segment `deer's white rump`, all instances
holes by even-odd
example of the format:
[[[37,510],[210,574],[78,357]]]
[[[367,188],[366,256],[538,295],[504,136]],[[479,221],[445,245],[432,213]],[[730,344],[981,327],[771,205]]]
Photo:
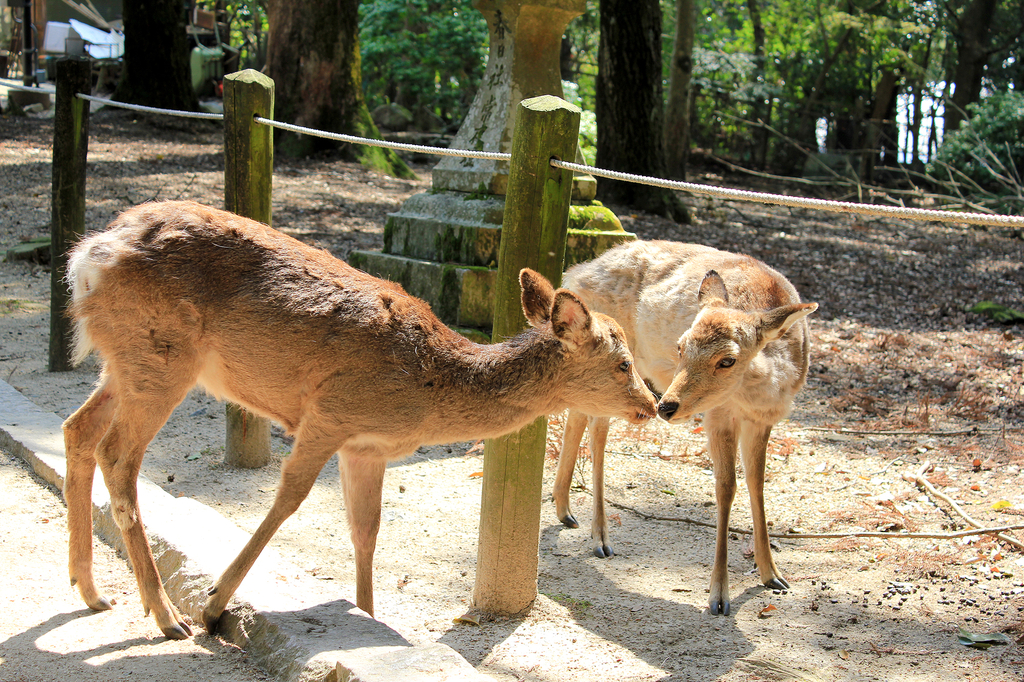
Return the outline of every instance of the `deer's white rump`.
[[[407,455],[421,445],[496,436],[521,428],[537,417],[570,407],[641,422],[654,416],[655,401],[636,371],[621,328],[610,317],[592,313],[570,291],[554,290],[542,276],[526,268],[520,274],[524,312],[533,328],[502,344],[474,345],[442,324],[425,304],[394,284],[379,280],[259,223],[187,201],[139,205],[118,217],[106,231],[83,239],[70,256],[68,278],[73,290],[71,312],[77,324],[77,356],[96,350],[103,364],[98,386],[85,404],[65,422],[70,577],[91,609],[111,608],[93,581],[90,495],[96,465],[101,468],[146,608],[167,637],[186,638],[192,630],[167,598],[145,536],[137,502],[136,481],[147,445],[188,391],[197,385],[282,424],[295,438],[293,451],[282,464],[281,480],[273,506],[253,537],[212,588],[202,616],[207,629],[213,630],[234,591],[279,526],[304,500],[324,463],[336,452],[356,560],[356,605],[372,614],[372,560],[380,518],[382,480],[387,462]]]
[[[736,486],[736,453],[741,450],[752,510],[756,561],[763,584],[775,588],[789,587],[772,558],[767,532],[763,493],[766,448],[773,426],[789,413],[795,395],[805,382],[808,367],[809,339],[805,317],[817,308],[816,303],[801,303],[795,288],[779,273],[753,258],[698,245],[669,242],[634,242],[614,248],[597,259],[569,269],[563,283],[592,310],[610,315],[621,323],[641,374],[661,395],[659,414],[671,423],[683,423],[702,412],[715,474],[718,517],[715,559],[712,572],[709,605],[712,613],[729,613],[727,550],[728,520]],[[569,507],[569,489],[582,435],[589,428],[593,459],[593,509],[592,534],[596,556],[612,556],[604,504],[602,463],[610,419],[573,408],[567,419],[554,491],[557,515],[564,524],[575,528],[578,524]]]

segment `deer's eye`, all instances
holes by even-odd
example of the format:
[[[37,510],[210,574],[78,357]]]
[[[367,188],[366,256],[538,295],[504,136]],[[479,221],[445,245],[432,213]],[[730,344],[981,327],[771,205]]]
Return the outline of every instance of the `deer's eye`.
[[[619,369],[624,372],[629,372],[633,364],[629,361],[624,361],[619,365]]]
[[[725,357],[717,362],[717,368],[728,368],[733,366],[736,362],[735,358],[729,357]]]

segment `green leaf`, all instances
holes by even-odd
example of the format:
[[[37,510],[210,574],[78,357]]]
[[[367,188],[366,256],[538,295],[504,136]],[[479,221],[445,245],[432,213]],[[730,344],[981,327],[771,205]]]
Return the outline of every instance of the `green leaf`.
[[[983,301],[976,304],[967,311],[985,315],[998,322],[1005,323],[1024,322],[1024,313],[1000,304],[990,301]]]
[[[969,647],[985,650],[994,645],[1007,645],[1011,643],[1010,637],[1002,633],[972,633],[961,628],[959,630],[958,639],[959,643]]]

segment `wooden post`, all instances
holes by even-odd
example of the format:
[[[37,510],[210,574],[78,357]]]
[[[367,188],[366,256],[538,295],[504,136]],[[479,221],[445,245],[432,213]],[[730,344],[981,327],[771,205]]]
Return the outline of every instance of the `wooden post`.
[[[271,203],[273,152],[273,128],[254,122],[254,115],[272,119],[274,106],[274,83],[270,78],[250,68],[224,77],[225,193],[225,210],[268,224],[271,224]],[[229,404],[226,409],[225,463],[230,466],[253,468],[266,465],[271,459],[269,422],[234,404]]]
[[[88,146],[89,103],[77,97],[78,93],[90,94],[91,90],[91,63],[88,58],[68,57],[58,61],[56,67],[56,92],[52,165],[51,232],[51,264],[50,329],[48,369],[52,372],[72,370],[73,329],[66,313],[71,291],[64,281],[66,273],[67,251],[85,232],[85,203],[86,165]]]
[[[558,287],[561,280],[573,173],[549,166],[551,157],[574,160],[581,112],[578,108],[548,94],[520,102],[512,142],[509,182],[503,218],[495,298],[493,341],[499,341],[515,335],[527,326],[522,310],[519,271],[526,266],[537,270]],[[521,431],[485,442],[477,573],[474,594],[475,607],[496,614],[516,614],[530,607],[537,596],[538,544],[547,419],[542,416]]]

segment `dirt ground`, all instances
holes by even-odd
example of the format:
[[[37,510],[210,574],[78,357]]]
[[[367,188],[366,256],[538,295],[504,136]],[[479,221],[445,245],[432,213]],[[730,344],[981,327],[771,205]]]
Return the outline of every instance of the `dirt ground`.
[[[1024,374],[1022,325],[1001,325],[964,309],[985,299],[1024,311],[1024,244],[1019,235],[930,223],[898,222],[691,197],[696,220],[686,226],[614,206],[626,228],[641,237],[691,241],[753,254],[783,272],[820,311],[810,318],[813,342],[810,378],[789,419],[778,426],[771,443],[765,494],[777,561],[793,588],[781,593],[760,586],[746,534],[734,533],[729,545],[733,616],[710,616],[706,603],[714,533],[713,481],[699,421],[687,427],[614,425],[608,451],[607,495],[614,503],[611,560],[591,555],[589,469],[583,462],[572,501],[582,528],[563,529],[547,499],[541,521],[539,597],[531,612],[519,618],[483,620],[480,625],[452,622],[472,609],[482,454],[473,442],[424,449],[388,470],[376,560],[376,615],[411,641],[443,641],[495,679],[576,682],[595,680],[978,680],[1004,682],[1024,680],[1024,652],[1018,642],[979,650],[958,643],[958,628],[1019,638],[1024,630],[1024,551],[989,537],[943,538],[967,525],[950,505],[905,479],[928,463],[931,484],[984,526],[1024,524]],[[223,205],[223,172],[220,129],[214,124],[138,121],[123,112],[94,113],[90,140],[87,225],[98,230],[119,211],[147,199],[186,198]],[[353,249],[380,248],[385,215],[429,186],[430,164],[415,160],[420,181],[393,180],[327,156],[306,162],[276,161],[273,204],[275,227],[344,258]],[[272,502],[280,464],[253,472],[223,467],[224,406],[197,392],[187,397],[150,448],[142,472],[174,495],[188,495],[216,508],[248,531],[254,530]],[[95,360],[69,373],[47,373],[49,269],[44,263],[0,263],[0,376],[37,404],[65,418],[83,401],[96,377]],[[51,644],[74,622],[105,623],[106,614],[88,617],[66,583],[62,547],[22,553],[18,568],[42,562],[31,592],[18,591],[0,619],[0,680],[33,679],[5,674],[16,658],[40,666],[56,665]],[[0,119],[0,250],[48,232],[52,125],[45,119]],[[272,541],[282,554],[320,579],[338,581],[354,600],[354,570],[335,467],[330,463],[307,501]],[[60,527],[65,511],[50,491],[11,493],[13,463],[0,458],[0,485],[7,524],[38,524],[40,503],[51,526]],[[137,631],[112,623],[103,634],[112,642],[150,640],[129,659],[177,654],[137,612]],[[707,169],[696,181],[805,195],[814,188],[748,180]],[[851,537],[788,538],[784,535],[870,532],[924,532],[937,537],[914,539]],[[236,652],[208,638],[195,640],[217,658],[227,656],[234,679],[249,679]],[[561,415],[552,416],[544,496],[553,482]],[[731,525],[750,528],[749,505],[740,483]],[[31,595],[52,592],[63,595],[55,613],[40,612]],[[117,594],[133,594],[129,578],[110,578],[106,586]],[[279,432],[273,445],[283,458],[288,444]]]

